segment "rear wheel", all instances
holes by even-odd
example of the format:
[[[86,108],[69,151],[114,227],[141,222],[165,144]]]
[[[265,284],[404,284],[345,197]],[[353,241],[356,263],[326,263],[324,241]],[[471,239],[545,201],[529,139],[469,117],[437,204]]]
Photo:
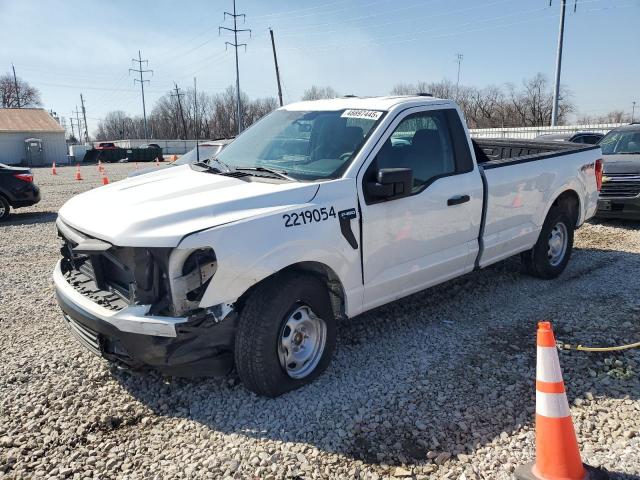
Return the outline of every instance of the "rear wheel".
[[[575,221],[569,211],[559,206],[553,206],[549,212],[541,230],[538,240],[532,249],[521,254],[521,258],[525,271],[531,275],[546,279],[556,278],[563,272],[570,259],[573,245]]]
[[[260,395],[274,397],[309,383],[321,374],[330,363],[336,340],[336,325],[326,285],[317,277],[288,273],[274,278],[259,286],[249,296],[240,315],[235,344],[235,363],[240,378],[248,389]]]
[[[0,221],[7,219],[10,213],[10,207],[9,203],[5,197],[1,195],[0,196]]]

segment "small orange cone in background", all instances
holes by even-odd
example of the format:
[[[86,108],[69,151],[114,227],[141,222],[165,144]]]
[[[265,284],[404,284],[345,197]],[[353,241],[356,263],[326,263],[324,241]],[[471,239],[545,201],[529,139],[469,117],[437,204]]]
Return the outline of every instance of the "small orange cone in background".
[[[607,473],[582,463],[562,376],[554,334],[550,322],[544,321],[538,323],[537,338],[536,399],[536,462],[517,468],[515,475],[518,480],[605,480],[609,478]]]
[[[178,157],[176,157],[178,156],[174,154],[173,156],[172,154],[172,160],[170,161],[174,162],[176,161]]]
[[[82,180],[80,169],[80,168],[79,164],[76,164],[75,180],[80,181]]]
[[[108,185],[109,183],[109,179],[107,175],[103,171],[102,176],[102,184],[104,185]]]
[[[53,175],[57,175],[56,165],[55,160],[52,164],[52,168],[51,173]]]
[[[101,160],[98,160],[98,163],[97,168],[99,173],[103,173],[104,172],[104,168],[101,162]]]

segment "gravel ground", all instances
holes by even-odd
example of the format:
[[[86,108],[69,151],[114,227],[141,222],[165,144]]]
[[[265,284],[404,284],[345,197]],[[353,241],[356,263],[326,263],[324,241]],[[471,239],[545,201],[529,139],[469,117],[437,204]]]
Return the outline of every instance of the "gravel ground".
[[[40,205],[19,211],[0,230],[0,475],[9,478],[363,478],[508,479],[517,465],[533,460],[534,448],[535,325],[539,319],[551,319],[561,342],[611,346],[640,340],[640,225],[631,223],[607,222],[586,224],[576,235],[577,248],[565,274],[555,281],[542,281],[522,275],[516,258],[372,311],[341,326],[336,356],[328,372],[310,386],[270,401],[247,392],[236,378],[188,380],[117,371],[79,345],[64,328],[53,296],[51,273],[58,256],[54,224],[57,209],[72,195],[100,185],[95,167],[82,167],[83,182],[73,181],[74,168],[59,168],[57,178],[44,169],[35,172],[44,197]],[[614,354],[560,353],[575,424],[585,462],[614,471],[613,479],[640,479],[640,349]],[[124,177],[134,166],[121,164],[106,167],[112,181]]]

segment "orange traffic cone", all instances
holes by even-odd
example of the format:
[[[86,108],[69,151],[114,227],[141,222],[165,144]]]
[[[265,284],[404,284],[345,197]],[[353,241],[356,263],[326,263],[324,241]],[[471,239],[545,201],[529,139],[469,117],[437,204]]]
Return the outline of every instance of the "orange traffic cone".
[[[102,177],[102,184],[104,185],[108,185],[109,183],[109,179],[107,175],[103,172]]]
[[[178,156],[174,154],[173,156],[172,154],[172,160],[170,161],[174,162],[176,161],[178,157],[176,157]]]
[[[98,171],[99,173],[103,173],[104,172],[104,168],[101,162],[101,160],[98,160],[98,167],[97,165]]]
[[[517,479],[522,480],[605,480],[609,478],[607,473],[582,463],[564,385],[554,336],[550,322],[544,321],[538,323],[537,338],[536,401],[536,462],[518,468],[515,473]]]
[[[52,164],[52,169],[51,171],[52,175],[57,175],[57,173],[55,161]]]
[[[78,163],[76,166],[75,180],[80,181],[82,180],[80,169],[80,167]]]

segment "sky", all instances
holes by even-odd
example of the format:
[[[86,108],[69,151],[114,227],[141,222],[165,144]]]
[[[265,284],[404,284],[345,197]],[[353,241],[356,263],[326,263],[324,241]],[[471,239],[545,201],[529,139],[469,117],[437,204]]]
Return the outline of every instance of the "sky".
[[[540,72],[552,80],[554,76],[560,6],[560,0],[515,0],[237,0],[237,12],[246,14],[237,27],[252,30],[239,34],[239,42],[248,45],[239,51],[241,89],[253,98],[278,95],[268,27],[274,30],[285,103],[296,102],[311,85],[331,86],[341,94],[386,95],[395,84],[456,79],[458,66],[456,55],[462,53],[460,84],[474,86],[518,84]],[[232,19],[222,13],[233,9],[232,0],[135,1],[131,0],[0,0],[0,74],[10,71],[13,62],[17,75],[39,89],[45,107],[68,119],[80,104],[80,93],[84,96],[90,133],[95,130],[99,120],[110,110],[123,110],[133,115],[142,115],[141,89],[128,69],[137,67],[131,60],[141,52],[153,74],[147,74],[146,99],[148,114],[156,100],[177,84],[182,88],[191,87],[196,76],[198,89],[217,94],[236,81],[233,49],[225,50],[225,41],[233,41],[232,34],[217,31],[219,26],[232,27]],[[640,0],[579,0],[574,14],[574,0],[567,0],[562,82],[571,92],[579,114],[594,116],[617,110],[631,111],[632,102],[637,100],[640,113]]]

